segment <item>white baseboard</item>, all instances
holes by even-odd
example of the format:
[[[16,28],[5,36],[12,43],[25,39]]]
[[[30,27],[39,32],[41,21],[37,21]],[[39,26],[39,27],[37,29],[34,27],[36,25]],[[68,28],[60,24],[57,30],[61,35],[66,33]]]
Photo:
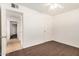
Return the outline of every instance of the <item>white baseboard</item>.
[[[45,40],[47,41],[43,41],[35,43],[31,45],[22,46],[24,47],[22,48],[26,48],[30,47],[41,44],[52,40]]]
[[[65,44],[71,46],[78,48],[79,48],[79,45],[77,45],[70,43],[66,42],[53,39],[53,41],[54,41]]]

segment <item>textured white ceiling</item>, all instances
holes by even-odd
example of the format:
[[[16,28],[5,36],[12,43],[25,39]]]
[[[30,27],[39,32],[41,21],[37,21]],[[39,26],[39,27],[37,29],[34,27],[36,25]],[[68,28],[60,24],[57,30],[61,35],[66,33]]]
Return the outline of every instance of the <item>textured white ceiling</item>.
[[[49,10],[49,7],[45,6],[46,5],[43,5],[47,3],[19,3],[19,4],[24,6],[35,10],[40,12],[48,14],[53,16],[56,15],[66,12],[79,8],[79,3],[58,3],[60,4],[65,8],[62,8],[64,9],[58,8],[54,10]],[[53,3],[52,2],[52,4],[53,4]]]

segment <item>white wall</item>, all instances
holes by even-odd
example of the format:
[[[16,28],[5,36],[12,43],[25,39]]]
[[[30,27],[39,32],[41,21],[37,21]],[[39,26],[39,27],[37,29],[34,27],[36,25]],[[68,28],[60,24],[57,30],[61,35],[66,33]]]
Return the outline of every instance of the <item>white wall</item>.
[[[23,46],[24,48],[38,44],[48,41],[50,41],[52,38],[52,24],[53,26],[52,21],[52,17],[48,15],[40,13],[30,9],[26,8],[24,15],[23,26],[24,26],[23,29],[23,38],[24,36],[23,41]]]
[[[59,42],[67,44],[72,46],[79,47],[79,9],[75,10],[65,13],[55,16],[54,17],[54,32],[53,30],[54,34],[54,40]]]

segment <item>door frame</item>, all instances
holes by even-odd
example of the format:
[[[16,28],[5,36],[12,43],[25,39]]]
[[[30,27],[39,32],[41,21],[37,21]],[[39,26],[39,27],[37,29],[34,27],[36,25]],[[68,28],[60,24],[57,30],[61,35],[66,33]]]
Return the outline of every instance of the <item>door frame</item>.
[[[17,16],[18,18],[17,18],[18,20],[17,20],[17,25],[19,26],[17,27],[18,30],[17,30],[17,35],[20,41],[21,41],[21,48],[20,49],[22,49],[23,48],[23,41],[22,40],[23,39],[23,35],[22,34],[23,34],[23,14],[19,12],[16,12],[12,10],[6,10],[6,20],[9,21],[10,24],[10,21],[16,21],[16,19],[15,20],[9,20],[7,19],[7,15],[12,16],[15,18]],[[7,39],[6,39],[6,47],[7,47]],[[8,14],[9,12],[13,14]],[[6,36],[8,33],[6,33]],[[10,29],[10,27],[9,28]],[[17,15],[16,14],[17,14]],[[19,25],[18,24],[19,24]],[[7,26],[8,27],[8,26]],[[7,29],[7,28],[6,28]],[[18,28],[19,28],[19,29]],[[19,31],[19,32],[18,32]]]
[[[2,45],[1,49],[2,47],[2,52],[1,53],[4,57],[6,55],[6,51],[7,43],[6,44],[7,37],[6,39],[7,35],[7,31],[6,33],[7,29],[7,24],[6,26],[7,22],[6,16],[8,16],[6,14],[8,9],[8,11],[16,12],[21,14],[22,26],[22,33],[21,46],[23,49],[23,12],[20,10],[16,10],[12,8],[7,8],[3,6],[5,5],[1,6],[1,36],[4,38],[1,38]]]

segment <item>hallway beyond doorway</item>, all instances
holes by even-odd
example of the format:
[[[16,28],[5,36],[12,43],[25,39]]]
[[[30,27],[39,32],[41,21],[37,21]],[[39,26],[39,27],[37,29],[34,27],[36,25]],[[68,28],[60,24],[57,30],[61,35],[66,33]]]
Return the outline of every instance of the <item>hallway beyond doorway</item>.
[[[7,44],[7,52],[5,53],[9,53],[15,51],[19,49],[21,49],[21,45],[20,40],[15,38],[16,39],[11,39]]]

